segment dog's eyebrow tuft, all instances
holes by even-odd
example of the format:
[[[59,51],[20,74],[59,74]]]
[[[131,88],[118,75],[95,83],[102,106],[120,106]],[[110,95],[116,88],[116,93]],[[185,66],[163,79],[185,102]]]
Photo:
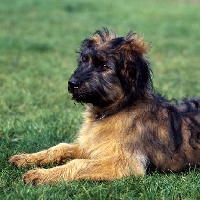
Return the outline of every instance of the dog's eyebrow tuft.
[[[106,61],[106,57],[100,54],[97,54],[97,57],[98,61],[102,63]]]

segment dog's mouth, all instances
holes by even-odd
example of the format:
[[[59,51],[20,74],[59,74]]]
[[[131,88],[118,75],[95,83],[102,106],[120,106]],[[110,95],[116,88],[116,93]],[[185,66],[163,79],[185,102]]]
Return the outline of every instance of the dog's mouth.
[[[72,100],[74,100],[79,103],[83,104],[86,103],[90,103],[94,105],[92,106],[96,106],[103,107],[108,106],[108,102],[103,101],[103,99],[97,94],[95,94],[86,88],[87,87],[82,86],[76,87],[78,86],[72,87],[69,85],[68,86],[68,90],[70,94],[71,92],[72,96]]]
[[[72,94],[72,100],[74,100],[79,103],[83,104],[86,103],[90,103],[94,105],[95,106],[102,106],[100,102],[100,101],[99,97],[95,96],[94,96],[90,93],[79,92],[79,90],[77,89],[75,89]]]
[[[72,76],[68,82],[68,90],[72,95],[72,100],[74,100],[79,103],[90,103],[94,105],[92,106],[105,107],[109,106],[114,103],[121,98],[122,91],[119,88],[115,87],[115,92],[111,92],[111,89],[109,89],[106,87],[96,87],[94,86],[92,81],[90,82],[82,82],[78,79],[73,76]]]
[[[70,79],[68,83],[68,90],[70,94],[71,92],[72,96],[72,100],[74,100],[79,103],[92,103],[96,102],[98,98],[97,98],[88,90],[89,89],[76,80],[74,79]]]

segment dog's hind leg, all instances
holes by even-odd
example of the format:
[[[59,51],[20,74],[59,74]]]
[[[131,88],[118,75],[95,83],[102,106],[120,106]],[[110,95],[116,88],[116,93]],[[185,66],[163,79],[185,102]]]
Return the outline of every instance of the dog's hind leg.
[[[64,165],[63,165],[49,169],[38,169],[29,171],[23,175],[23,181],[26,183],[31,183],[35,185],[47,183],[52,184],[56,183],[60,181],[69,181],[86,179],[87,180],[100,181],[107,180],[109,181],[122,178],[131,174],[138,176],[144,175],[144,168],[139,163],[135,163],[135,165],[130,168],[127,163],[119,159],[110,157],[112,158],[100,159],[76,159]]]
[[[39,166],[44,165],[46,165],[50,163],[56,163],[58,164],[66,162],[69,159],[79,158],[81,156],[81,152],[79,149],[79,145],[77,144],[73,144],[61,143],[57,145],[46,150],[41,151],[36,153],[26,154],[22,154],[11,156],[8,161],[8,162],[16,165],[17,166],[24,166],[22,167],[33,165]]]

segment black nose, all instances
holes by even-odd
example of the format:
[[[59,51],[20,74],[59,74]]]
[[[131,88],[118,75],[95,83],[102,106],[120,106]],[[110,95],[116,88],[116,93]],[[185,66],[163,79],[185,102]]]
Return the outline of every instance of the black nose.
[[[70,89],[76,89],[80,86],[80,82],[76,79],[75,78],[72,78],[68,81],[68,85]]]

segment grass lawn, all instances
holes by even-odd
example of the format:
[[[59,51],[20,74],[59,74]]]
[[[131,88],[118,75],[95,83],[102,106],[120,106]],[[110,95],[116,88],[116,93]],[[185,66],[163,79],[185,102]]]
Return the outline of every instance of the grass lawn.
[[[72,142],[81,123],[81,113],[84,107],[72,101],[67,91],[67,81],[70,75],[76,67],[76,56],[75,52],[79,47],[80,42],[96,30],[105,27],[115,30],[120,35],[124,35],[131,29],[137,31],[140,36],[144,35],[147,41],[153,45],[149,57],[154,73],[154,88],[170,99],[174,98],[179,99],[189,96],[200,96],[200,0],[194,0],[126,0],[122,1],[102,0],[97,1],[91,0],[48,0],[44,1],[38,0],[0,0],[0,6],[0,199],[39,199],[43,200],[50,199],[141,199],[200,199],[200,169],[192,169],[183,173],[173,174],[153,173],[141,178],[130,177],[111,182],[102,182],[82,181],[67,183],[60,183],[54,186],[46,185],[38,186],[24,185],[21,179],[22,174],[26,172],[25,168],[18,169],[7,162],[8,157],[16,153],[29,152],[35,152],[49,147],[61,142]]]

